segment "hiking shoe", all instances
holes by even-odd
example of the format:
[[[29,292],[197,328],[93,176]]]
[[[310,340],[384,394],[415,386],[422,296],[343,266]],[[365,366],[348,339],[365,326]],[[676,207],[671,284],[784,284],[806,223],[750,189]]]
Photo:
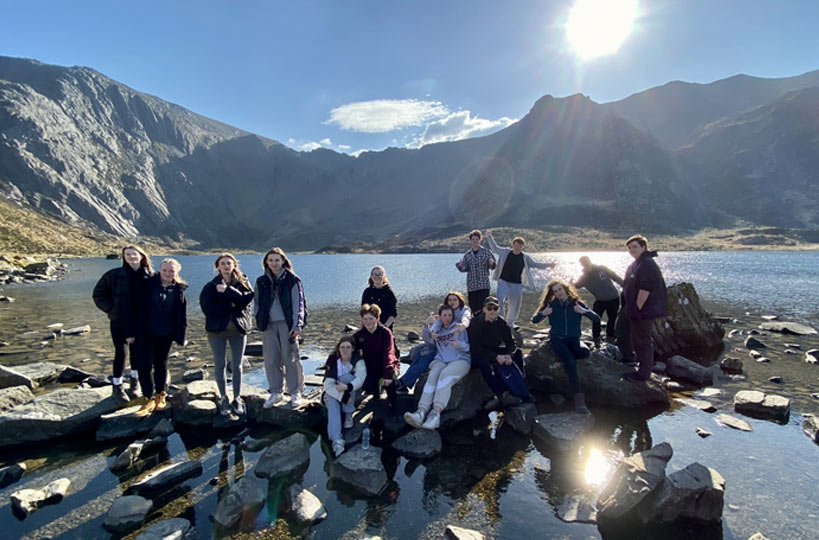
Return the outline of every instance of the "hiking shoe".
[[[232,412],[228,398],[226,396],[221,398],[219,405],[219,412],[222,416],[226,416],[226,417],[230,416]]]
[[[630,382],[645,382],[650,378],[640,374],[637,372],[628,372],[623,375],[623,379]]]
[[[301,397],[299,393],[296,393],[291,395],[290,404],[292,409],[293,408],[297,408],[301,403]]]
[[[155,399],[149,399],[134,415],[138,417],[143,417],[148,416],[155,410],[156,404]]]
[[[422,428],[426,429],[433,430],[438,428],[440,424],[440,415],[437,411],[433,411],[428,414],[426,419],[421,426]]]
[[[409,412],[404,413],[403,417],[406,423],[414,428],[421,428],[423,424],[425,419],[425,415],[423,411],[419,410],[413,413]]]
[[[345,441],[342,439],[335,439],[332,444],[332,449],[335,456],[336,457],[340,456],[344,451],[345,447]]]
[[[167,403],[166,401],[167,395],[165,391],[162,391],[156,396],[155,401],[155,410],[160,411],[167,409]]]
[[[574,396],[575,412],[581,414],[589,414],[590,412],[586,405],[584,393],[575,393]]]
[[[117,385],[112,385],[112,396],[115,401],[122,404],[127,403],[131,400],[130,399],[122,384]]]
[[[277,392],[270,394],[268,399],[264,402],[263,408],[268,409],[272,408],[281,398],[281,394]]]
[[[237,396],[232,403],[233,410],[237,416],[241,416],[246,413],[246,409],[245,404],[242,398]]]
[[[353,417],[352,413],[346,413],[345,416],[343,425],[344,429],[348,429],[352,428],[354,424],[353,419]]]
[[[504,407],[511,407],[519,405],[523,402],[520,398],[509,393],[505,393],[502,397],[501,401]]]

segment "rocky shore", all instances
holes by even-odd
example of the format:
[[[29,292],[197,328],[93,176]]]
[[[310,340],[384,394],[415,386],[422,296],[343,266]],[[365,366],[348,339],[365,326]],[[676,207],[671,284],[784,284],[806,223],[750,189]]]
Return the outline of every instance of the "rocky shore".
[[[68,267],[58,259],[49,257],[38,257],[21,255],[13,256],[2,255],[0,259],[0,285],[15,283],[37,283],[61,279],[68,272]],[[9,301],[7,296],[0,296],[0,301]]]

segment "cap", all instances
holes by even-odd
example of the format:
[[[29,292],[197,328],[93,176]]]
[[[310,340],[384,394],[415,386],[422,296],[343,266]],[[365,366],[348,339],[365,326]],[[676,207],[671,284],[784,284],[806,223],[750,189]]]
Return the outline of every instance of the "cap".
[[[499,306],[499,303],[497,298],[493,296],[488,296],[490,297],[487,297],[483,304],[485,306],[492,304],[498,306]]]

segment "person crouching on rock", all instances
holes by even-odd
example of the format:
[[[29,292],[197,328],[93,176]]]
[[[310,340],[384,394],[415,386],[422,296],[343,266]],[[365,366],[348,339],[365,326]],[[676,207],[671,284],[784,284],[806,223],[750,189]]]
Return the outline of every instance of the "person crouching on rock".
[[[139,360],[138,368],[140,384],[143,395],[150,398],[136,414],[138,416],[147,416],[155,410],[161,411],[166,409],[167,359],[174,340],[179,346],[184,346],[187,324],[185,291],[188,285],[179,275],[181,264],[173,258],[166,258],[161,263],[159,273],[148,280],[145,294],[141,295],[140,321],[145,342],[144,353]]]
[[[585,397],[582,392],[577,367],[577,360],[587,358],[590,354],[589,349],[581,344],[580,340],[581,330],[581,320],[584,315],[595,323],[600,323],[600,316],[588,307],[580,300],[574,287],[564,280],[555,278],[551,280],[546,286],[538,309],[532,319],[533,323],[537,324],[545,317],[549,317],[550,327],[550,343],[553,351],[561,361],[570,383],[574,397],[575,409],[577,413],[585,414],[589,412],[585,402]]]
[[[200,306],[206,318],[205,326],[209,343],[214,359],[215,378],[220,395],[219,412],[224,416],[231,416],[231,404],[226,392],[226,357],[228,343],[231,350],[233,397],[233,412],[239,415],[245,414],[245,406],[241,396],[242,362],[247,336],[251,326],[251,304],[254,294],[246,276],[241,273],[237,259],[232,254],[222,253],[216,260],[214,265],[218,273],[216,277],[205,285],[200,295]]]
[[[443,304],[438,309],[438,319],[441,328],[434,334],[426,324],[423,329],[424,342],[435,345],[436,351],[435,357],[430,366],[429,374],[423,389],[417,411],[413,413],[405,412],[404,419],[408,424],[416,428],[435,429],[439,428],[441,413],[449,402],[452,387],[470,371],[469,343],[466,332],[458,328],[454,321],[454,311],[451,306]]]
[[[523,401],[534,401],[523,378],[523,362],[522,351],[516,346],[511,329],[504,319],[498,315],[499,303],[496,297],[490,296],[484,302],[483,311],[472,319],[468,332],[472,366],[480,370],[483,377],[495,397],[485,405],[485,409],[494,409],[502,406],[517,406]]]
[[[342,436],[342,413],[344,429],[349,429],[353,427],[353,416],[357,396],[367,376],[366,362],[360,357],[354,357],[355,341],[352,336],[346,336],[341,338],[328,358],[324,369],[324,390],[323,399],[328,413],[328,436],[332,443],[332,447],[335,457],[339,456],[345,449],[345,441]]]
[[[394,406],[396,402],[396,389],[394,382],[400,371],[400,364],[395,352],[392,332],[386,327],[378,322],[381,311],[378,305],[364,304],[359,311],[362,319],[362,328],[353,334],[357,353],[365,360],[367,375],[363,386],[363,390],[379,399],[381,390],[380,386],[382,381],[387,393],[390,405]]]
[[[263,355],[270,396],[264,404],[264,408],[272,408],[282,396],[284,378],[287,382],[287,390],[290,396],[291,406],[295,408],[299,405],[304,383],[303,371],[299,351],[298,339],[305,322],[305,296],[301,280],[293,271],[292,264],[282,249],[277,247],[270,250],[263,258],[264,274],[257,279],[254,298],[256,323],[257,328],[263,332]]]
[[[113,367],[112,396],[116,401],[127,403],[130,399],[122,385],[125,368],[126,350],[130,359],[131,377],[135,388],[138,375],[137,368],[137,358],[141,356],[140,344],[136,342],[138,319],[138,298],[145,282],[153,273],[149,256],[141,249],[131,244],[123,248],[121,254],[122,266],[108,271],[101,277],[94,288],[92,296],[96,306],[107,314],[110,322],[110,331],[115,350]]]

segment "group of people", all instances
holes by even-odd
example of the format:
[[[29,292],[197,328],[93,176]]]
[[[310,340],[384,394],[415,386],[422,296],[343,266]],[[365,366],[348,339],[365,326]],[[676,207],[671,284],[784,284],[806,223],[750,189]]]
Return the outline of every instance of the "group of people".
[[[525,240],[515,237],[510,248],[499,246],[488,231],[489,249],[481,245],[482,233],[476,230],[469,234],[470,248],[456,264],[458,270],[467,274],[467,296],[452,290],[422,324],[422,342],[409,350],[410,368],[401,376],[399,354],[392,331],[398,315],[397,300],[382,266],[372,267],[360,305],[361,328],[337,341],[324,366],[323,401],[328,410],[328,434],[336,456],[344,451],[343,429],[353,427],[352,414],[363,392],[380,399],[383,389],[392,407],[399,392],[408,392],[427,373],[416,411],[404,413],[405,422],[416,428],[438,429],[454,385],[474,368],[478,370],[494,396],[486,406],[487,410],[534,400],[525,383],[523,356],[514,335],[524,289],[535,286],[531,269],[552,267],[552,263],[538,262],[524,252]],[[287,391],[291,406],[298,408],[305,381],[299,354],[299,338],[308,317],[303,284],[283,250],[274,247],[262,257],[262,273],[252,287],[233,254],[223,253],[214,262],[216,276],[202,288],[200,299],[220,397],[219,411],[223,416],[242,415],[247,411],[241,396],[242,362],[247,336],[254,323],[263,336],[263,357],[270,395],[263,407],[274,407]],[[591,353],[580,340],[582,316],[591,319],[594,346],[601,346],[601,315],[607,314],[606,338],[610,342],[616,337],[625,362],[640,366],[624,374],[626,381],[641,381],[649,378],[653,361],[651,321],[666,314],[666,286],[645,236],[631,236],[625,244],[634,260],[622,279],[608,268],[592,264],[588,257],[580,257],[583,273],[573,284],[555,277],[546,286],[532,322],[549,319],[551,347],[563,365],[573,393],[576,412],[588,413],[576,363]],[[122,249],[122,266],[104,273],[92,293],[96,305],[108,314],[114,347],[113,397],[126,402],[130,398],[123,387],[126,353],[130,348],[131,370],[148,402],[136,413],[141,416],[166,408],[167,360],[172,342],[184,344],[187,325],[185,291],[187,286],[179,274],[182,266],[174,259],[163,259],[158,273],[153,272],[148,255],[134,245]],[[591,309],[579,299],[576,288],[584,287],[596,298]],[[228,346],[232,379],[232,401],[227,392]],[[490,296],[490,270],[497,284],[497,296]]]

